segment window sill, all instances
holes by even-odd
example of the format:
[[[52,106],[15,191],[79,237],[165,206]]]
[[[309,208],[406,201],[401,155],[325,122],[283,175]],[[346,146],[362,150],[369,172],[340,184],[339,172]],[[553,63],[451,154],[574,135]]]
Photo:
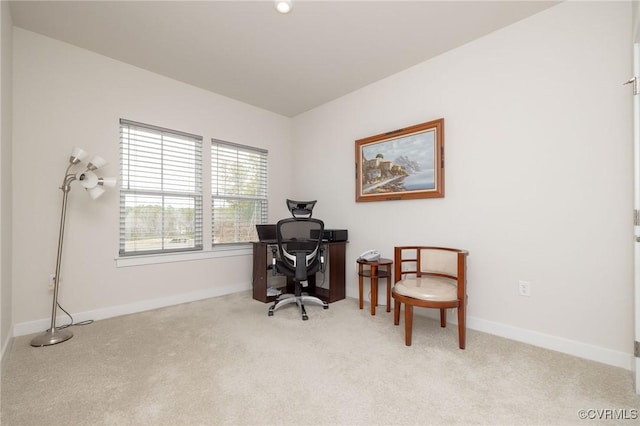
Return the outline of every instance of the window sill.
[[[115,257],[116,267],[125,267],[176,262],[192,261],[209,259],[251,255],[253,254],[251,246],[242,245],[226,248],[217,248],[205,251],[201,251],[174,253],[147,255],[129,256]]]

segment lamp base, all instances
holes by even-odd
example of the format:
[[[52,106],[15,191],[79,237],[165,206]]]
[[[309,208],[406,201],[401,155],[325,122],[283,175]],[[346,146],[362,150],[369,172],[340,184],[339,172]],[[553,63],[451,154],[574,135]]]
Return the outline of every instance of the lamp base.
[[[31,341],[31,346],[35,347],[39,347],[53,345],[66,341],[73,337],[73,333],[69,330],[65,329],[51,329],[38,336],[34,337]]]

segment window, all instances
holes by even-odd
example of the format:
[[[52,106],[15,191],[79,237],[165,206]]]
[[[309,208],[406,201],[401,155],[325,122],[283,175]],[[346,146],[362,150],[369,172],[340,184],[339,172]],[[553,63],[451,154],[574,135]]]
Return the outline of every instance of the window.
[[[255,225],[268,222],[267,183],[267,151],[254,148],[216,140],[212,140],[211,153],[212,228],[212,244],[244,243],[257,240]]]
[[[121,190],[120,195],[120,255],[162,253],[202,249],[202,137],[120,119]]]

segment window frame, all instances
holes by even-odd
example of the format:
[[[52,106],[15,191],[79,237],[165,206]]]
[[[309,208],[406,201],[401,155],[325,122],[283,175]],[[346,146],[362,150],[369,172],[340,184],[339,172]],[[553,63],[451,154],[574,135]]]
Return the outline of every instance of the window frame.
[[[255,147],[212,138],[210,145],[209,165],[211,181],[210,190],[210,197],[211,231],[210,236],[212,248],[223,247],[229,247],[248,244],[253,241],[257,241],[256,224],[263,224],[268,222],[268,181],[269,177],[268,166],[268,150]],[[230,242],[220,241],[216,242],[216,223],[216,209],[215,202],[222,201],[256,202],[260,204],[259,215],[255,223],[249,224],[251,238],[239,241],[235,240]],[[252,165],[258,169],[258,183],[257,194],[240,193],[232,194],[227,193],[220,185],[221,175],[220,168],[214,169],[220,163],[220,148],[227,150],[235,150],[239,162],[240,153],[246,156],[256,156],[258,162]],[[236,236],[241,231],[237,228],[240,224],[236,222],[234,229]],[[228,160],[230,157],[222,157]]]
[[[202,251],[204,233],[203,224],[204,220],[203,151],[203,137],[197,135],[124,119],[120,119],[119,125],[120,131],[120,192],[119,257],[134,257],[171,254]],[[163,248],[144,250],[127,250],[126,224],[127,218],[126,212],[127,206],[126,201],[128,196],[153,197],[158,197],[162,200],[161,207],[162,223],[160,227],[164,226],[165,209],[164,204],[167,198],[176,198],[191,199],[193,207],[193,245],[188,247],[172,247],[168,248],[164,246],[167,235],[163,228],[161,235]],[[165,173],[164,167],[166,158],[170,158],[174,161],[180,160],[177,155],[165,157],[165,138],[181,139],[193,145],[193,169],[188,171],[193,173],[193,191],[154,189],[139,187],[131,184],[131,155],[126,152],[136,140],[125,135],[126,129],[137,128],[156,135],[161,144],[160,151],[160,158],[156,172],[160,171],[160,181],[152,180],[153,184],[163,187],[167,184],[169,173]]]

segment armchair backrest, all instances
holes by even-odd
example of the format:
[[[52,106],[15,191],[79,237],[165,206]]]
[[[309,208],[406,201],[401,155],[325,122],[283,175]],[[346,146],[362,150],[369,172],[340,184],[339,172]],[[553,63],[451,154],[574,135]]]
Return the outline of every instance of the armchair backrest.
[[[422,273],[426,273],[450,276],[456,278],[458,275],[457,265],[458,251],[439,248],[422,248],[420,251],[420,258],[418,270]]]
[[[467,251],[458,249],[441,247],[421,246],[402,246],[400,247],[395,247],[394,258],[394,278],[395,282],[401,281],[404,275],[414,275],[419,278],[425,275],[438,276],[452,279],[456,281],[460,297],[466,293],[466,260],[468,253]]]
[[[324,227],[323,221],[312,218],[287,218],[279,221],[276,226],[277,234],[277,239],[280,256],[281,266],[286,269],[279,271],[286,274],[287,270],[298,280],[305,280],[307,276],[317,271],[319,267],[321,246]]]

